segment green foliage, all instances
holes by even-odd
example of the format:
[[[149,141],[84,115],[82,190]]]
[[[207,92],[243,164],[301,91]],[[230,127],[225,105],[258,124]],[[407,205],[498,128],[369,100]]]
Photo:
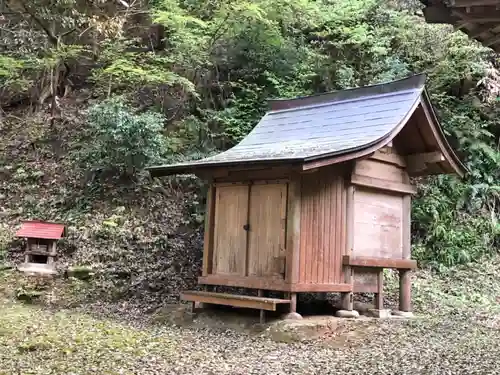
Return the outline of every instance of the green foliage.
[[[413,240],[417,258],[422,262],[441,268],[472,261],[497,249],[499,192],[500,186],[498,139],[498,103],[490,99],[499,94],[500,80],[495,59],[489,50],[448,26],[427,24],[414,13],[415,4],[369,0],[312,1],[308,0],[209,0],[161,0],[104,6],[72,0],[32,0],[26,2],[26,11],[15,15],[7,26],[12,37],[1,37],[6,53],[0,57],[0,82],[7,88],[7,98],[20,96],[34,85],[49,86],[52,94],[63,95],[59,85],[71,86],[73,81],[81,81],[103,102],[90,110],[83,162],[90,166],[130,174],[163,158],[172,161],[198,157],[233,146],[251,131],[264,112],[267,98],[292,97],[383,82],[422,72],[428,75],[428,90],[446,134],[458,148],[470,172],[463,182],[447,176],[419,181],[419,195],[414,204]],[[23,167],[13,176],[16,181],[29,181],[38,179]],[[202,213],[196,203],[191,210],[192,217],[199,221]],[[105,100],[118,92],[124,99]],[[154,22],[157,36],[150,31]],[[27,29],[32,37],[26,39]]]
[[[83,159],[94,168],[99,168],[106,171],[113,171],[123,174],[132,175],[149,164],[160,161],[166,146],[165,140],[161,132],[163,128],[163,117],[156,113],[149,113],[135,114],[132,109],[123,102],[121,98],[117,97],[105,101],[90,108],[88,116],[89,133],[91,137],[85,150]]]
[[[466,201],[468,186],[448,177],[440,176],[432,179],[422,186],[419,197],[415,200],[413,208],[414,233],[416,241],[413,252],[415,257],[439,269],[478,260],[490,253],[496,236],[500,233],[488,216],[478,216],[472,215],[468,212],[473,205],[479,203],[476,196]]]

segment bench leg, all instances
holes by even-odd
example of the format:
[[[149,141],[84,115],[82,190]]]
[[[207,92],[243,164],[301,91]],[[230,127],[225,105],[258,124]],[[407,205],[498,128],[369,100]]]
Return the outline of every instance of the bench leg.
[[[264,324],[265,322],[265,311],[264,309],[260,309],[259,320],[260,324]],[[259,288],[258,292],[258,296],[260,297],[264,297],[264,290],[260,290]]]
[[[260,324],[265,324],[265,310],[261,309],[260,311],[259,320]]]

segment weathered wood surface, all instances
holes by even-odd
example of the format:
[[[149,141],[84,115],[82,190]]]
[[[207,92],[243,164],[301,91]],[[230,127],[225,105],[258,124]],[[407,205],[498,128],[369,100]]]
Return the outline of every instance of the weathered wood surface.
[[[338,284],[343,283],[343,276],[341,258],[345,248],[345,236],[346,228],[343,216],[347,199],[344,184],[344,180],[341,175],[342,169],[325,168],[316,173],[302,177],[300,241],[300,262],[299,283],[332,284]]]
[[[265,277],[250,277],[226,275],[209,275],[207,276],[202,276],[198,278],[198,283],[202,285],[217,285],[237,287],[256,289],[270,290],[288,292],[348,292],[352,291],[352,285],[344,283],[334,284],[315,284],[311,283],[287,284],[282,278],[276,279]]]
[[[296,174],[288,185],[287,204],[286,242],[286,272],[285,276],[286,282],[290,284],[297,283],[299,280],[300,255],[301,219],[301,177]]]
[[[242,276],[232,275],[209,275],[205,276],[198,277],[198,283],[208,285],[217,285],[237,287],[268,290],[285,291],[290,291],[290,285],[286,284],[283,278],[263,277]]]
[[[285,254],[286,212],[287,184],[257,184],[250,187],[249,208],[248,255],[248,270],[247,275],[252,276],[279,276],[284,277],[285,271]]]
[[[213,252],[214,266],[214,273],[219,274],[245,275],[246,267],[247,235],[242,226],[247,225],[248,217],[248,191],[249,189],[247,185],[233,185],[216,187],[215,221],[214,230],[214,248]]]
[[[216,195],[215,197],[216,187],[210,184],[207,194],[206,207],[205,217],[204,238],[203,256],[202,271],[202,275],[205,276],[213,272],[213,259],[214,237],[215,211]]]
[[[385,193],[369,190],[364,190],[357,188],[354,200],[354,236],[353,255],[378,258],[387,258],[402,259],[402,254],[403,230],[402,226],[403,222],[403,198],[400,196],[383,194]]]
[[[280,304],[290,304],[291,300],[263,297],[237,295],[221,293],[198,291],[187,291],[182,293],[181,294],[181,300],[195,302],[231,306],[236,307],[260,309],[272,311],[276,311],[276,306]]]
[[[380,258],[360,257],[345,255],[343,258],[343,264],[358,267],[384,268],[405,269],[413,269],[417,268],[417,261],[408,259],[394,259]]]

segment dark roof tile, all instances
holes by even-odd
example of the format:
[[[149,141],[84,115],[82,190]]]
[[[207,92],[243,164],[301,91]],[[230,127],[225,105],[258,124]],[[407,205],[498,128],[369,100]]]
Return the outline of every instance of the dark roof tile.
[[[271,101],[271,107],[276,109],[267,112],[251,132],[236,146],[222,153],[199,160],[180,164],[148,168],[153,175],[162,175],[176,173],[186,173],[195,168],[222,165],[269,161],[305,161],[352,151],[369,146],[390,134],[407,116],[420,98],[424,89],[425,76],[417,75],[399,81],[295,99]]]

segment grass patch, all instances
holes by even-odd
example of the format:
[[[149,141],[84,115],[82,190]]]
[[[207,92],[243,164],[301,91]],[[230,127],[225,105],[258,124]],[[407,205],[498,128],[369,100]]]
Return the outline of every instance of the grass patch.
[[[170,335],[154,335],[147,330],[141,330],[109,320],[96,319],[87,315],[61,311],[53,313],[34,306],[4,303],[0,308],[0,353],[1,363],[0,374],[88,374],[92,373],[105,374],[134,374],[140,372],[141,367],[147,364],[149,368],[159,368],[168,365],[169,355],[176,351],[177,343],[175,338]]]

